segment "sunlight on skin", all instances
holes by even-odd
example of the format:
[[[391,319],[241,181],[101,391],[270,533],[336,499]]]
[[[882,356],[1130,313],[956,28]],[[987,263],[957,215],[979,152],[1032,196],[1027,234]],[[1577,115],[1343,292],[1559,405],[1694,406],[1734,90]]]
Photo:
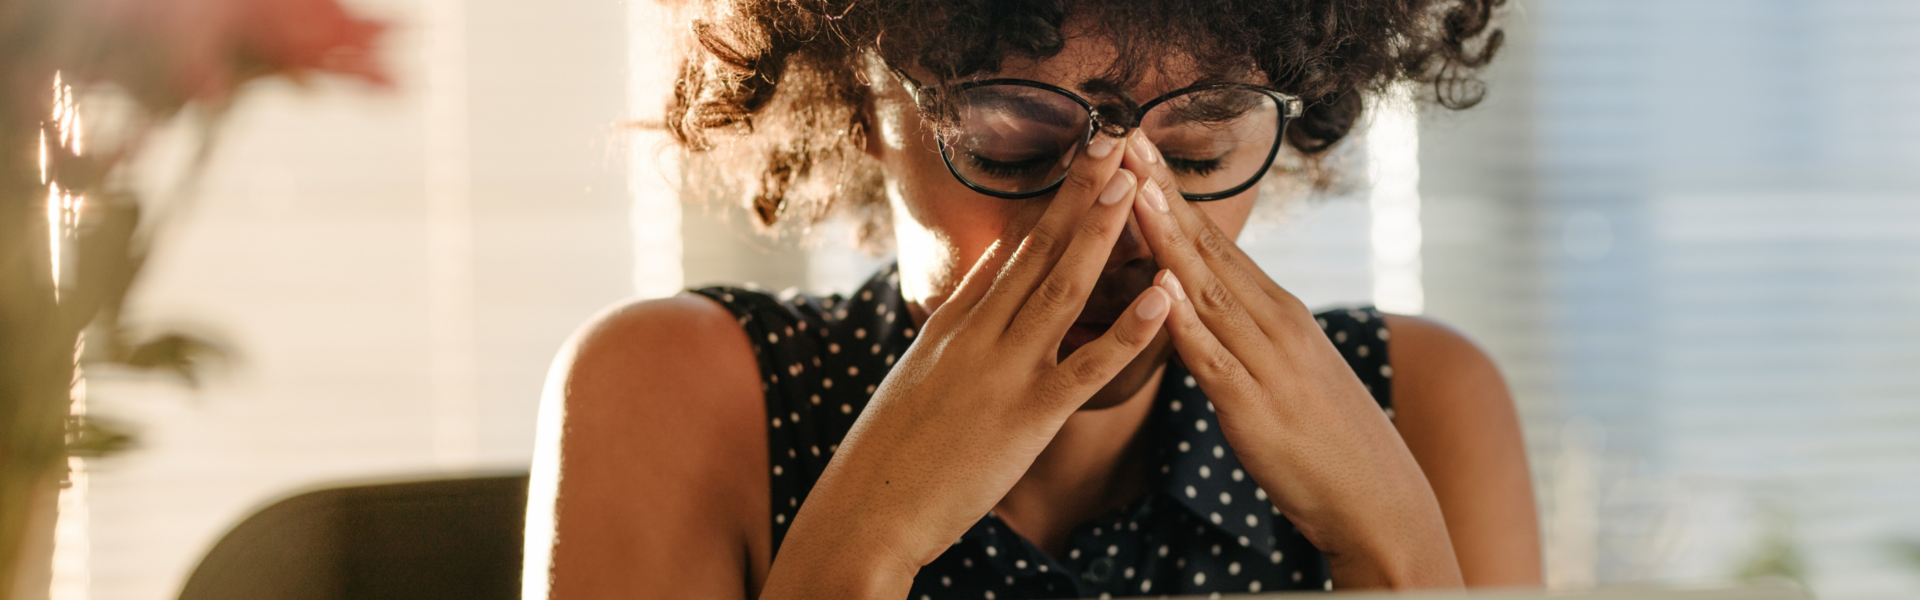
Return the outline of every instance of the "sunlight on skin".
[[[947,170],[935,140],[908,91],[908,84],[873,60],[869,60],[868,78],[875,83],[873,114],[876,127],[867,149],[884,165],[886,192],[892,209],[901,289],[916,323],[923,323],[960,284],[960,279],[997,239],[1017,246],[1048,205],[1046,196],[1030,200],[1005,200],[969,190]],[[1070,25],[1067,43],[1059,54],[1044,61],[1010,59],[993,77],[1028,79],[1053,84],[1087,94],[1083,83],[1102,76],[1109,65],[1094,60],[1114,52],[1099,36],[1076,35]],[[1144,290],[1159,267],[1141,238],[1137,222],[1132,220],[1114,248],[1091,305],[1101,300],[1124,305]],[[1086,404],[1088,408],[1114,407],[1141,393],[1172,354],[1171,342],[1164,332],[1108,385]],[[1260,185],[1233,197],[1195,205],[1228,235],[1237,239],[1256,203]],[[1126,93],[1135,98],[1152,98],[1191,84],[1199,76],[1177,56],[1168,60],[1166,69],[1150,73]]]

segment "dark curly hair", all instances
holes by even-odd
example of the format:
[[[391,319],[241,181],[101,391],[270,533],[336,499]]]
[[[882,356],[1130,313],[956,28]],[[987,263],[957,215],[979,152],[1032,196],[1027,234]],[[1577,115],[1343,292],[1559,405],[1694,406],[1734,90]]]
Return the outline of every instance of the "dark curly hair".
[[[1113,45],[1118,55],[1106,78],[1125,84],[1178,55],[1191,64],[1243,70],[1251,66],[1271,86],[1305,100],[1305,116],[1288,123],[1287,143],[1311,160],[1345,137],[1360,119],[1366,97],[1404,80],[1422,85],[1427,100],[1454,110],[1473,106],[1485,93],[1477,74],[1499,48],[1504,34],[1491,23],[1497,0],[685,0],[692,33],[667,109],[665,125],[694,163],[690,176],[724,181],[721,193],[744,201],[763,227],[784,221],[808,226],[833,210],[847,210],[863,223],[862,237],[873,238],[886,224],[878,169],[863,151],[871,98],[867,67],[874,58],[893,70],[932,73],[934,86],[995,70],[1009,57],[1042,60],[1063,50],[1068,17]]]

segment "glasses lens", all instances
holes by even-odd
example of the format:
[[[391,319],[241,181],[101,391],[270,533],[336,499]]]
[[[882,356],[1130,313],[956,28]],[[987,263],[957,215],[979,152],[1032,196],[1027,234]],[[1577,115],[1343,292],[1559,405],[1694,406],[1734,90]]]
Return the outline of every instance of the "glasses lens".
[[[1196,91],[1171,98],[1151,109],[1142,120],[1141,129],[1158,148],[1177,180],[1183,195],[1202,196],[1223,193],[1257,180],[1268,168],[1283,125],[1281,108],[1273,97],[1259,91],[1235,88]]]
[[[951,125],[944,127],[940,135],[947,162],[958,176],[975,186],[1010,194],[1032,193],[1061,181],[1089,130],[1089,112],[1074,100],[1050,90],[1014,85],[988,85],[963,90],[954,100]]]

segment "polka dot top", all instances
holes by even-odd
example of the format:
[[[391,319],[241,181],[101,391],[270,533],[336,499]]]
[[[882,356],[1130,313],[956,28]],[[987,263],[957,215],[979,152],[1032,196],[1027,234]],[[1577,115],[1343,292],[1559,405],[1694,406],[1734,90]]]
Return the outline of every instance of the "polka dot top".
[[[1153,479],[1146,494],[1119,510],[1079,525],[1070,534],[1065,555],[1045,554],[989,512],[916,576],[910,599],[1095,598],[1332,589],[1326,558],[1277,511],[1267,494],[1248,476],[1221,432],[1211,404],[1178,361],[1170,362],[1146,425]],[[765,394],[770,460],[772,545],[776,555],[792,520],[870,396],[917,334],[898,288],[897,268],[888,266],[853,294],[820,297],[715,286],[694,291],[726,306],[755,344]],[[1317,321],[1390,417],[1391,369],[1387,359],[1388,333],[1376,310],[1365,308],[1318,313]]]

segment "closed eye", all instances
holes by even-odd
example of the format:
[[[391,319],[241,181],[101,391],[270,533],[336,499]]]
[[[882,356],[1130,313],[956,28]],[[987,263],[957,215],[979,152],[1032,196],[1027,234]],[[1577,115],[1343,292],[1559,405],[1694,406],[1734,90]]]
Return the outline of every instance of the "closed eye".
[[[969,152],[966,160],[983,174],[996,177],[1017,177],[1034,175],[1051,169],[1057,161],[1057,157],[1044,155],[1023,159],[1010,161],[994,160]]]
[[[1225,155],[1209,159],[1190,159],[1171,156],[1164,156],[1165,161],[1171,170],[1180,175],[1206,176],[1218,171],[1224,167]]]

